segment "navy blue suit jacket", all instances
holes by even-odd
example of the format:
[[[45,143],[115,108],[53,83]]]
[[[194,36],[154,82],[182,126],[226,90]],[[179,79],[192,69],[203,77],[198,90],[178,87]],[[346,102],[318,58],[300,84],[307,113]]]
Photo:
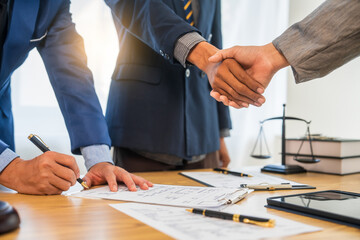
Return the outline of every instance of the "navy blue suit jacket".
[[[14,138],[13,119],[11,106],[10,85],[11,76],[14,70],[20,66],[26,59],[30,50],[37,48],[43,60],[60,107],[71,139],[71,146],[73,153],[80,153],[79,148],[95,144],[106,144],[110,146],[110,141],[105,120],[97,97],[94,88],[92,75],[88,67],[82,39],[77,33],[69,12],[70,1],[66,0],[51,1],[45,0],[15,0],[10,25],[5,43],[3,47],[3,54],[1,63],[0,82],[0,154],[8,147],[14,150]]]
[[[173,57],[175,44],[180,37],[189,32],[199,32],[206,39],[211,39],[210,43],[221,49],[220,1],[214,0],[199,1],[200,9],[197,28],[191,27],[185,20],[182,0],[105,0],[112,12],[119,39],[120,50],[115,71],[112,78],[106,114],[112,145],[158,153],[166,153],[189,159],[193,156],[213,152],[219,149],[219,135],[220,129],[232,128],[228,108],[212,99],[209,95],[211,88],[205,74],[195,66],[188,66],[190,73],[189,78],[185,74],[186,69]]]

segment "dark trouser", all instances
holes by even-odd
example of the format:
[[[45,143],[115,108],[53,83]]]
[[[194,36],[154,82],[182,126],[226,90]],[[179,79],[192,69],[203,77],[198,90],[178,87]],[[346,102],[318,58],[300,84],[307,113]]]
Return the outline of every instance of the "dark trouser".
[[[138,172],[161,171],[176,170],[195,169],[214,168],[220,166],[219,155],[218,151],[210,153],[206,155],[205,159],[195,163],[188,164],[186,160],[183,161],[183,165],[179,166],[170,165],[147,158],[140,155],[128,149],[124,148],[114,147],[114,153],[113,158],[115,165],[119,166],[130,172]]]

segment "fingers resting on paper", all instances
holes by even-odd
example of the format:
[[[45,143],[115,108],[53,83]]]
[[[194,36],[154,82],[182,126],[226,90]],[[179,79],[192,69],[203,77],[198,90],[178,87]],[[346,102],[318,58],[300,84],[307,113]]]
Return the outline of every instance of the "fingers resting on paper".
[[[128,172],[122,168],[118,167],[106,162],[95,164],[88,172],[83,179],[89,187],[93,186],[108,183],[110,190],[114,192],[118,190],[118,182],[123,182],[127,186],[130,191],[137,191],[136,185],[140,187],[140,189],[146,190],[154,185],[151,182],[141,177],[135,175]]]

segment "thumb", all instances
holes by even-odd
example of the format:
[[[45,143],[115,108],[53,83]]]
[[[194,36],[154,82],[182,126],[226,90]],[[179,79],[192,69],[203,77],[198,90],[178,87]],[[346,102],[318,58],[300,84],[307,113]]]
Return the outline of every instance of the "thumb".
[[[228,58],[234,58],[235,52],[236,47],[232,47],[232,48],[220,50],[215,54],[208,59],[209,62],[216,63],[220,62],[225,59]]]
[[[220,51],[217,52],[217,53],[210,57],[209,57],[208,61],[213,63],[217,63],[222,61],[224,59]]]
[[[214,98],[216,101],[221,102],[220,97],[221,95],[216,91],[212,90],[210,93],[210,96]]]

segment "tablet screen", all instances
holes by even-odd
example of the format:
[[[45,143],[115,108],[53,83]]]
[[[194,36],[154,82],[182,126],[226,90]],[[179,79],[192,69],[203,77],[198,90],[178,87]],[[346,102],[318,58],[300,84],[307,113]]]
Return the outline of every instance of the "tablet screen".
[[[290,204],[309,209],[319,210],[325,212],[339,215],[349,217],[355,219],[360,219],[360,198],[359,196],[331,191],[325,191],[323,192],[317,192],[313,193],[303,194],[274,198],[271,200]]]

